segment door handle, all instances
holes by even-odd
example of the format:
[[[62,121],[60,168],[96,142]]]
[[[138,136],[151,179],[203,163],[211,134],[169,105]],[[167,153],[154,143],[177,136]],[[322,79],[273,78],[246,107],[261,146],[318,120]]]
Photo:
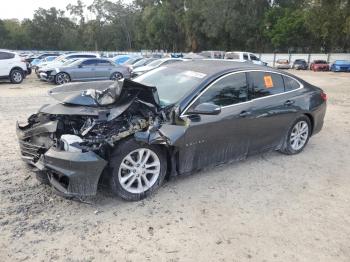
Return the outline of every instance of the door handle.
[[[242,111],[239,115],[240,117],[244,117],[243,118],[248,116],[252,114],[251,113],[250,111]]]
[[[293,105],[295,102],[294,100],[287,100],[284,104],[284,105],[289,106]]]

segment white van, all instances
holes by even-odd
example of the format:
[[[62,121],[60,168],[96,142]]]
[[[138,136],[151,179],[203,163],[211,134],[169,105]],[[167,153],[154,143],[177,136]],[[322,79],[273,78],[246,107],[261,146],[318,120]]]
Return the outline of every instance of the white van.
[[[267,63],[261,61],[255,54],[247,52],[238,52],[234,51],[236,52],[226,52],[225,57],[225,59],[233,60],[239,62],[250,62],[254,64],[267,66]]]

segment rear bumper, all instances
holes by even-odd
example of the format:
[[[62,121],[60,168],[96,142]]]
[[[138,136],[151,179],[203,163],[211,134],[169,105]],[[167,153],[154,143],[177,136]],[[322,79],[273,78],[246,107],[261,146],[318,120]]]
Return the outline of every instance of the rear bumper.
[[[102,173],[107,164],[105,160],[93,152],[69,152],[57,149],[53,147],[47,148],[28,142],[26,138],[35,135],[42,134],[45,138],[45,134],[55,133],[55,123],[50,122],[47,126],[41,126],[35,129],[23,130],[17,123],[17,134],[19,141],[22,159],[35,167],[38,171],[47,173],[51,186],[65,196],[90,196],[96,194],[99,180]]]
[[[334,72],[350,72],[350,67],[333,67],[330,69]]]
[[[327,104],[328,103],[324,102],[316,109],[312,112],[313,119],[314,121],[313,126],[313,130],[312,135],[314,135],[318,133],[322,130],[324,123],[325,113],[326,115]]]

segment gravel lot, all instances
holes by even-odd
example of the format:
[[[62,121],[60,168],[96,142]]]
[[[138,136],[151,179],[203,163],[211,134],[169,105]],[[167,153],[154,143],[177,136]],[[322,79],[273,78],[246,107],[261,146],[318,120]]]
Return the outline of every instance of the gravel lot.
[[[0,261],[7,261],[298,261],[350,261],[350,74],[294,72],[304,79],[324,89],[329,97],[328,109],[323,131],[311,139],[304,152],[295,156],[287,156],[274,152],[252,157],[245,161],[214,168],[169,182],[150,198],[141,202],[131,203],[122,201],[101,190],[96,197],[87,199],[88,204],[67,200],[53,194],[50,187],[39,184],[28,167],[21,161],[15,133],[15,120],[26,118],[43,104],[51,101],[46,92],[53,86],[40,82],[32,75],[20,85],[0,83],[0,178]]]

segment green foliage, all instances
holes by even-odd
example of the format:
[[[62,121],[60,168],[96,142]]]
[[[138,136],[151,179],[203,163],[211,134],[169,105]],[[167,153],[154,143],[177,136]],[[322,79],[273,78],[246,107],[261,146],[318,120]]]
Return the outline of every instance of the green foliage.
[[[90,6],[85,6],[81,0],[77,0],[77,4],[69,4],[66,12],[55,8],[45,9],[39,8],[35,13],[33,19],[20,21],[14,19],[8,20],[0,20],[0,48],[21,49],[84,50],[121,50],[162,49],[170,51],[234,50],[248,50],[257,52],[286,51],[295,52],[300,51],[309,52],[348,51],[350,47],[350,0],[221,0],[134,0],[132,4],[126,5],[122,0],[94,0]]]

